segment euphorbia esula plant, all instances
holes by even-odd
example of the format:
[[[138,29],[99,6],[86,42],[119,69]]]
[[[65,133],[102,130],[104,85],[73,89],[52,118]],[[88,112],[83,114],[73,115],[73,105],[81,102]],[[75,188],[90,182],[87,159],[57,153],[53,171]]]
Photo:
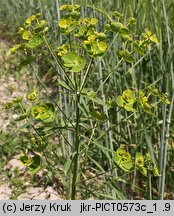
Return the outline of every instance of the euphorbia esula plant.
[[[13,99],[14,100],[3,105],[5,109],[11,109],[19,114],[17,121],[25,119],[33,130],[33,149],[34,155],[30,155],[28,149],[21,155],[20,160],[33,174],[42,168],[43,161],[47,161],[45,153],[49,145],[47,139],[49,135],[50,131],[59,131],[60,135],[64,136],[66,144],[71,150],[71,154],[67,159],[65,167],[65,173],[70,173],[71,182],[70,187],[71,199],[76,199],[77,189],[77,181],[80,177],[81,168],[83,161],[81,158],[88,146],[84,147],[81,142],[95,143],[93,139],[95,133],[96,127],[110,120],[107,113],[101,109],[95,110],[95,103],[98,107],[103,106],[108,109],[117,107],[125,110],[129,113],[143,112],[147,115],[153,115],[153,108],[157,105],[152,103],[151,97],[156,97],[158,103],[162,102],[169,105],[169,102],[166,95],[160,92],[152,85],[148,85],[143,89],[128,88],[123,91],[120,96],[116,91],[114,101],[101,101],[100,90],[118,67],[122,64],[130,64],[137,61],[140,56],[144,56],[153,46],[158,44],[158,39],[151,31],[147,30],[137,37],[132,31],[133,27],[136,23],[135,18],[131,17],[126,21],[122,13],[114,11],[112,16],[107,15],[107,24],[101,27],[98,19],[94,17],[81,17],[80,10],[80,5],[66,5],[60,6],[61,18],[58,23],[58,33],[62,35],[63,42],[56,47],[52,45],[49,39],[49,31],[46,20],[41,19],[42,14],[38,13],[28,18],[18,32],[21,36],[21,43],[16,45],[12,49],[13,52],[20,51],[25,57],[24,65],[32,65],[35,61],[35,51],[42,53],[44,50],[48,50],[51,56],[52,61],[56,63],[58,83],[72,99],[70,106],[72,105],[72,116],[67,116],[65,112],[61,108],[58,102],[52,97],[47,101],[40,98],[39,91],[35,89],[27,95],[26,100],[21,97]],[[133,155],[121,147],[115,151],[109,150],[114,164],[125,172],[129,173],[136,169],[146,177],[150,171],[154,176],[158,176],[158,169],[156,163],[152,159],[148,152],[145,153],[137,152]],[[122,48],[114,51],[118,61],[108,74],[96,87],[87,85],[93,72],[109,52],[116,39]],[[88,137],[84,136],[85,125],[87,122],[94,121],[95,125]],[[63,130],[70,130],[73,135],[73,142],[69,142]],[[38,75],[37,75],[38,80],[46,90],[46,87]],[[60,123],[59,119],[60,112],[63,116],[64,121]],[[87,116],[85,124],[83,124],[83,116]]]

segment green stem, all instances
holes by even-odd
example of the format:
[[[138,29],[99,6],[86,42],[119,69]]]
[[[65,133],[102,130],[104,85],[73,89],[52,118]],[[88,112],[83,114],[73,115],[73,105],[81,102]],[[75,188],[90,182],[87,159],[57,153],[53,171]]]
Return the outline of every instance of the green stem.
[[[147,185],[148,183],[147,188],[148,200],[152,200],[152,189],[151,178],[151,174],[148,170],[148,177],[147,182],[148,180]]]
[[[76,93],[76,123],[75,140],[75,149],[74,164],[74,168],[72,182],[71,199],[74,200],[75,200],[76,196],[76,186],[78,171],[79,168],[78,163],[79,155],[80,147],[79,149],[80,139],[80,111],[79,109],[80,95],[78,91]]]
[[[167,110],[168,112],[166,105],[162,106],[165,108],[163,108],[164,112],[162,133],[160,151],[160,168],[159,187],[158,192],[159,190],[159,199],[162,200],[164,199],[165,187],[166,170],[167,160],[167,153],[169,137],[170,127],[171,120],[172,116],[174,100],[174,81],[173,72],[172,55],[170,51],[171,49],[171,40],[168,25],[168,20],[166,8],[164,0],[162,0],[162,6],[164,18],[164,23],[165,21],[167,39],[168,45],[167,49],[168,51],[166,59],[166,65],[169,64],[170,64],[170,68],[172,81],[172,96],[169,109],[169,113],[167,117]],[[167,79],[165,74],[164,79],[164,83],[166,93],[168,90],[168,76]]]
[[[83,89],[83,88],[85,85],[87,81],[88,75],[90,71],[90,69],[92,62],[93,59],[91,57],[89,64],[88,63],[88,68],[87,69],[84,77],[80,88],[80,93]]]
[[[103,80],[98,88],[95,93],[97,94],[100,89],[102,88],[105,83],[113,73],[120,65],[123,61],[123,59],[121,59],[117,64],[108,74],[104,79],[103,77]]]
[[[163,200],[164,196],[165,183],[166,173],[167,156],[167,152],[169,139],[170,135],[169,133],[170,131],[170,127],[172,115],[174,102],[174,89],[173,89],[171,101],[169,111],[168,118],[166,120],[166,128],[164,140],[163,153],[163,161],[161,169],[161,174],[160,189],[159,193],[160,191],[160,200]]]

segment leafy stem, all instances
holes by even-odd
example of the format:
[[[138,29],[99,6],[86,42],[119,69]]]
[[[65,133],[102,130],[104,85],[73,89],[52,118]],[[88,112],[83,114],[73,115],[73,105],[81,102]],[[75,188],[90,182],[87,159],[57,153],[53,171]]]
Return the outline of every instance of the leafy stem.
[[[74,159],[74,168],[72,182],[71,199],[74,200],[75,200],[76,196],[76,186],[78,171],[79,167],[78,163],[80,147],[80,112],[79,108],[80,98],[80,94],[77,90],[76,95],[76,128],[75,133],[74,150],[75,154]]]
[[[60,67],[63,72],[65,77],[70,83],[72,87],[69,88],[74,89],[74,85],[70,78],[68,77],[66,73],[63,69],[56,56],[52,48],[47,39],[45,35],[44,34],[43,38],[45,42],[45,43],[47,46],[49,50],[57,65]]]

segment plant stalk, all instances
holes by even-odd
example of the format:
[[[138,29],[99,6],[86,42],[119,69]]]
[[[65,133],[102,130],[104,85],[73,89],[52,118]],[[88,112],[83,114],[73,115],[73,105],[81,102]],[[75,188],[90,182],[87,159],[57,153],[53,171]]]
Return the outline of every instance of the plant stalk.
[[[79,107],[80,99],[80,95],[78,91],[76,93],[76,122],[75,139],[75,149],[74,164],[74,168],[72,182],[71,196],[71,200],[75,200],[76,198],[76,186],[78,171],[79,167],[78,163],[80,147],[80,112]]]
[[[152,182],[151,175],[151,174],[148,170],[148,174],[147,185],[148,183],[147,188],[147,194],[148,198],[147,196],[148,200],[152,200],[152,184],[151,180]]]

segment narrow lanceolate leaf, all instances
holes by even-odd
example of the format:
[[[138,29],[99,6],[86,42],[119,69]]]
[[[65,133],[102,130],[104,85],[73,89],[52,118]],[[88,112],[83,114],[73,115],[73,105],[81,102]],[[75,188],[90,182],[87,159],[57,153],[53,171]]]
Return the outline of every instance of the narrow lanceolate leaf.
[[[24,114],[20,116],[15,119],[15,121],[19,121],[23,120],[27,118],[27,116],[28,115]]]
[[[77,154],[75,153],[74,153],[69,157],[68,158],[64,165],[64,171],[66,175],[69,171],[72,165],[74,158],[74,156]]]
[[[41,144],[34,148],[33,150],[36,152],[42,152],[47,148],[48,144],[49,143],[43,143],[45,144]]]
[[[63,81],[59,79],[58,82],[59,85],[68,90],[71,91],[71,88]]]
[[[70,52],[72,53],[68,53],[66,56],[62,56],[62,60],[64,61],[64,66],[71,69],[69,70],[72,72],[79,72],[84,69],[84,68],[86,64],[86,59],[83,57],[79,55],[74,52]]]

